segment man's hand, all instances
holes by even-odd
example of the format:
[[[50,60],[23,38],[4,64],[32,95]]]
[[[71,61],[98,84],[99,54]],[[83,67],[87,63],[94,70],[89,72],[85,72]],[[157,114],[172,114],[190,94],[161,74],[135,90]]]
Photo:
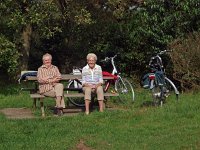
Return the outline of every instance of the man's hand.
[[[58,83],[61,79],[61,77],[59,75],[58,77],[50,78],[51,77],[46,77],[42,78],[43,82],[47,84],[49,84]]]
[[[49,77],[44,77],[41,79],[44,83],[48,83],[49,81]]]
[[[61,79],[60,75],[59,77],[52,78],[54,79],[50,82],[55,83],[56,83],[60,81]]]

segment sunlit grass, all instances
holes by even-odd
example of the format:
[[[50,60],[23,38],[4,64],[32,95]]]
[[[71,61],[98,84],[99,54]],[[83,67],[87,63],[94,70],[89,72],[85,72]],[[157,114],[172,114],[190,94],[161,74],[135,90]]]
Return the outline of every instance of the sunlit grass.
[[[36,119],[8,119],[2,114],[0,114],[0,142],[1,140],[0,149],[53,149],[77,149],[77,144],[82,141],[84,145],[93,149],[102,150],[111,149],[115,150],[144,149],[162,149],[166,150],[189,149],[199,149],[200,145],[200,94],[198,93],[193,94],[189,93],[180,95],[180,100],[177,102],[173,97],[169,97],[163,107],[157,107],[149,105],[144,105],[144,102],[151,100],[148,94],[148,91],[141,89],[135,89],[136,101],[130,107],[123,104],[114,104],[117,110],[106,110],[103,114],[95,110],[89,116],[85,116],[83,112],[76,116],[53,117],[48,107],[54,105],[54,101],[51,99],[45,101],[47,117],[41,119],[39,107],[35,113]],[[23,92],[19,90],[17,85],[14,93],[6,94],[0,93],[0,108],[16,107],[32,107],[32,101],[29,96],[28,92]],[[9,92],[5,89],[6,92]]]

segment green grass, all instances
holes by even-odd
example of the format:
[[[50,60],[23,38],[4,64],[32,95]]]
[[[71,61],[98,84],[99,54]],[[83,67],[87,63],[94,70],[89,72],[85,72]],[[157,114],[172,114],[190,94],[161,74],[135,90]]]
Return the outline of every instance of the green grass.
[[[76,116],[66,117],[52,117],[49,112],[48,117],[44,118],[38,117],[34,119],[8,119],[2,114],[0,114],[0,149],[4,150],[9,149],[26,149],[30,150],[41,149],[43,150],[48,149],[59,149],[64,150],[68,149],[77,150],[77,144],[83,141],[86,146],[92,149],[103,150],[127,150],[134,149],[138,150],[143,149],[151,150],[160,149],[166,150],[189,149],[200,149],[200,93],[191,94],[193,93],[181,94],[179,102],[175,102],[174,97],[169,97],[167,102],[162,108],[145,105],[144,104],[150,100],[148,93],[149,91],[138,89],[136,91],[136,101],[132,106],[126,107],[122,105],[118,106],[123,109],[108,111],[107,109],[103,114],[95,111],[88,116],[86,116],[82,113]],[[0,108],[17,107],[27,107],[31,108],[32,102],[27,92],[21,92],[19,86],[8,86],[1,88],[0,99]],[[45,105],[53,105],[54,101],[50,100],[45,102]],[[38,116],[40,112],[38,109]]]

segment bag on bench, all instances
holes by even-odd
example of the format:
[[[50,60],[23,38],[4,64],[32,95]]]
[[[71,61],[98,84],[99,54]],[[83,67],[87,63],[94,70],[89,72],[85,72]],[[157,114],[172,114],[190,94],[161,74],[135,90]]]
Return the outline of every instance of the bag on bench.
[[[20,78],[18,80],[19,85],[22,80],[26,80],[26,77],[29,76],[37,76],[37,71],[22,71],[21,74]]]

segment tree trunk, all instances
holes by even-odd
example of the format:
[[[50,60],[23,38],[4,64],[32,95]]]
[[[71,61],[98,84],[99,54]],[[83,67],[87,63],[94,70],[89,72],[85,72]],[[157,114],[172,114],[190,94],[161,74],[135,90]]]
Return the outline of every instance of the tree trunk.
[[[26,25],[28,26],[24,27],[22,34],[22,46],[21,53],[22,55],[20,61],[20,69],[21,71],[26,70],[28,70],[29,54],[30,54],[31,36],[32,34],[32,26],[30,25]]]

